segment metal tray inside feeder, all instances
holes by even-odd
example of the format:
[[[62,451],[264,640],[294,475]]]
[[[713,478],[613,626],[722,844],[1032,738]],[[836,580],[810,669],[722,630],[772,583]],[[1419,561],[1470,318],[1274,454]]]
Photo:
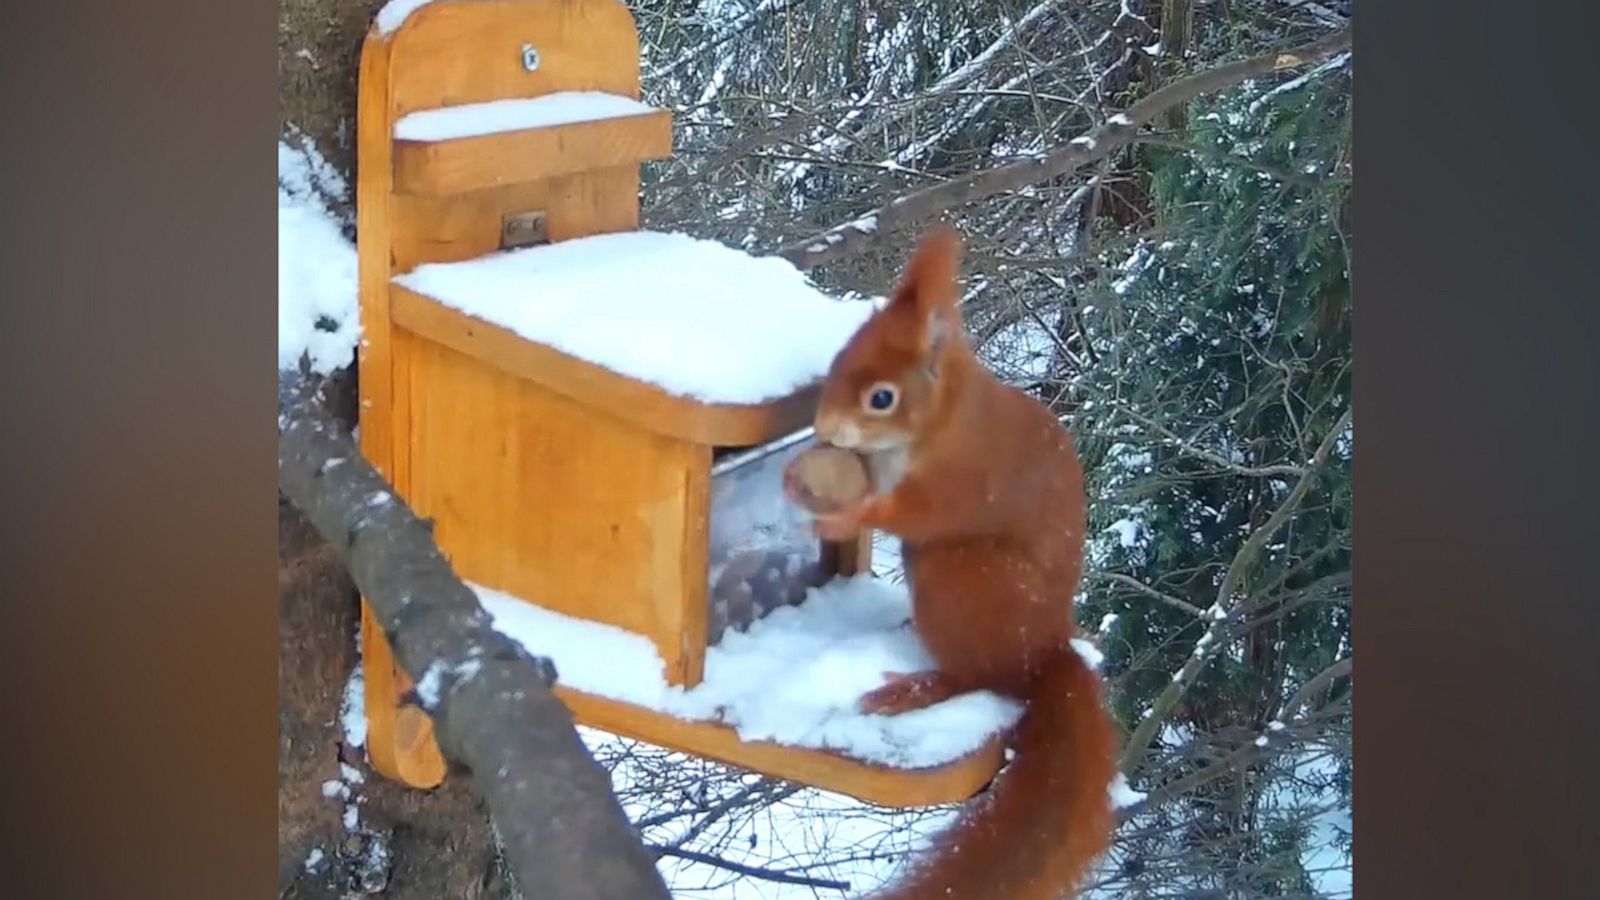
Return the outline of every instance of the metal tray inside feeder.
[[[806,428],[755,448],[726,453],[715,460],[711,472],[709,531],[708,645],[716,645],[729,629],[743,631],[758,619],[780,606],[797,604],[805,598],[807,588],[817,586],[826,580],[821,557],[821,546],[811,530],[808,517],[782,495],[782,473],[785,466],[814,442],[813,429]]]

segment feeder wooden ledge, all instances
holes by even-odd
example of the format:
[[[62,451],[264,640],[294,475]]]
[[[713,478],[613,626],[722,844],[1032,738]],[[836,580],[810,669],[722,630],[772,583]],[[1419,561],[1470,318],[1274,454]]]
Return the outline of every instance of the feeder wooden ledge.
[[[867,715],[854,709],[860,695],[884,683],[884,672],[917,672],[929,664],[925,650],[907,624],[910,600],[904,588],[865,575],[835,579],[811,591],[805,602],[772,610],[708,650],[704,679],[691,689],[667,683],[661,658],[648,638],[599,623],[559,614],[516,597],[473,584],[496,629],[519,641],[531,653],[552,659],[559,674],[557,692],[585,724],[799,781],[821,782],[844,792],[894,805],[923,805],[958,799],[982,785],[998,767],[996,735],[1016,722],[1020,705],[988,692],[973,692],[916,712],[893,716]]]

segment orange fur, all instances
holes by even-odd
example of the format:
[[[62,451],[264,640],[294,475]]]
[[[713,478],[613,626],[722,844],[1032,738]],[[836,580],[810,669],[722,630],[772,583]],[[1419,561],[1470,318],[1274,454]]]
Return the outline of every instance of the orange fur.
[[[818,533],[841,540],[869,527],[901,537],[916,627],[938,669],[893,681],[862,699],[862,709],[889,713],[915,709],[969,690],[988,689],[1024,700],[1027,708],[1014,733],[1015,758],[990,794],[972,803],[952,829],[937,839],[932,856],[911,866],[905,878],[881,896],[886,900],[1055,900],[1074,892],[1085,871],[1107,847],[1113,820],[1107,789],[1115,773],[1116,730],[1101,704],[1099,678],[1074,651],[1071,600],[1080,579],[1086,523],[1083,474],[1069,434],[1042,403],[996,379],[975,357],[963,335],[955,291],[961,246],[954,232],[941,228],[923,239],[890,303],[865,323],[837,356],[823,387],[817,418],[818,438],[866,455],[874,474],[874,494],[850,508],[818,518]]]

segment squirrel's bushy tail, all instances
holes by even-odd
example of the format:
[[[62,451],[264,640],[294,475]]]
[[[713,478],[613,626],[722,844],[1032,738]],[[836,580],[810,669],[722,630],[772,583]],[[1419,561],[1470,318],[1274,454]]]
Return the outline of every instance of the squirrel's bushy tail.
[[[1108,846],[1113,823],[1108,787],[1116,771],[1116,733],[1101,703],[1100,679],[1075,650],[1065,646],[1042,667],[1030,686],[1026,710],[1016,729],[1014,760],[987,796],[974,801],[951,828],[936,838],[931,853],[914,863],[900,881],[874,897],[878,900],[1059,900],[1074,894],[1085,871]]]

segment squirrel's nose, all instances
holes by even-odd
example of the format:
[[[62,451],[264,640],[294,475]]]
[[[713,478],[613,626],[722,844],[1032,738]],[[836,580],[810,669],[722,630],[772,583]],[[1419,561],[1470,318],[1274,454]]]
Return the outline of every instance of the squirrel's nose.
[[[854,448],[860,443],[861,437],[859,430],[854,423],[835,415],[819,415],[815,428],[816,435],[819,442],[847,449]]]
[[[833,437],[838,428],[838,417],[819,412],[814,423],[815,436],[818,443],[833,444]]]

